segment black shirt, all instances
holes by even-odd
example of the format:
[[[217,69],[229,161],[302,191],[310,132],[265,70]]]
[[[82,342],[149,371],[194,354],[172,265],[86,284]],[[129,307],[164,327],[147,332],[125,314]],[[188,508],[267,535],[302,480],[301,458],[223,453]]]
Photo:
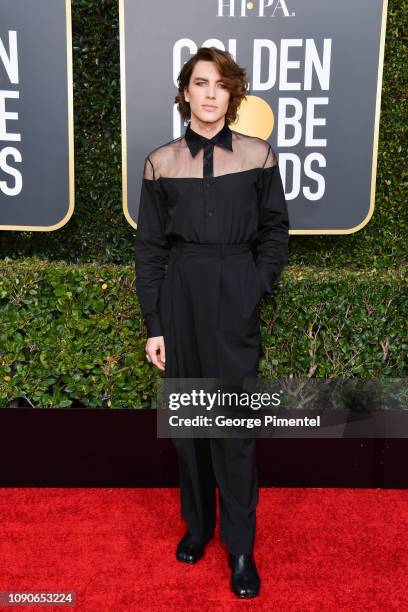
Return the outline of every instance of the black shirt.
[[[288,259],[289,223],[286,201],[276,156],[270,144],[261,138],[245,135],[230,129],[226,121],[223,127],[213,138],[208,139],[193,131],[189,122],[184,135],[154,149],[145,159],[135,244],[136,290],[149,337],[162,335],[158,304],[160,286],[165,275],[165,268],[173,241],[179,239],[197,243],[251,243],[256,263],[264,285],[264,294],[272,294],[274,285]]]

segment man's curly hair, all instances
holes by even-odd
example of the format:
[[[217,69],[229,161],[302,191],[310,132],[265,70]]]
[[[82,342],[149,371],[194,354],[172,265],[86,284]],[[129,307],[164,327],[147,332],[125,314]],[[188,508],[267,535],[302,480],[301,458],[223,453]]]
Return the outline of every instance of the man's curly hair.
[[[226,123],[234,123],[237,117],[237,112],[242,100],[246,98],[246,94],[248,82],[245,68],[239,66],[229,52],[221,50],[215,47],[200,47],[195,55],[188,60],[181,69],[177,79],[178,85],[178,94],[175,98],[178,110],[181,116],[185,121],[191,118],[190,104],[184,99],[184,88],[188,87],[194,67],[199,60],[211,61],[215,62],[222,76],[226,87],[230,94],[230,99],[228,109],[226,113]]]

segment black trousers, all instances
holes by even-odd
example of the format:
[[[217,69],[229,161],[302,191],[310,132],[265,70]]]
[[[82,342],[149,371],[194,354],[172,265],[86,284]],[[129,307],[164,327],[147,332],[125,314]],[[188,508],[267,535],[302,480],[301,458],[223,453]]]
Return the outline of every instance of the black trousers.
[[[218,484],[220,507],[220,534],[223,541],[233,554],[247,553],[253,551],[256,523],[256,508],[258,501],[258,483],[255,453],[256,438],[171,438],[178,454],[181,512],[188,525],[189,530],[194,540],[203,541],[214,533],[216,521],[216,495],[215,488]]]
[[[165,378],[236,378],[256,377],[260,350],[260,333],[257,309],[261,296],[261,289],[256,272],[252,253],[248,244],[221,245],[181,243],[172,249],[168,270],[160,290],[160,310],[166,354]],[[221,538],[233,554],[251,552],[254,544],[258,495],[258,483],[256,463],[256,438],[174,438],[172,440],[177,452],[179,469],[181,512],[194,539],[200,541],[210,536],[214,532],[216,517],[216,485],[219,489]]]

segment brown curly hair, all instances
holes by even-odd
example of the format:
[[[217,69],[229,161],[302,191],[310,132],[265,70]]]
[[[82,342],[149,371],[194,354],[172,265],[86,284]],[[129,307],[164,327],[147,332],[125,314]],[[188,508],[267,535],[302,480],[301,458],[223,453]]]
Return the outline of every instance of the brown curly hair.
[[[238,65],[230,53],[219,49],[215,47],[200,47],[195,55],[190,58],[184,65],[181,70],[177,79],[178,85],[178,94],[175,99],[179,113],[184,120],[189,120],[191,116],[190,105],[184,98],[184,89],[188,87],[194,67],[199,60],[211,61],[215,62],[223,78],[226,88],[230,93],[230,99],[228,109],[226,115],[226,123],[233,123],[237,117],[237,112],[242,100],[246,98],[247,87],[248,83],[246,69]]]

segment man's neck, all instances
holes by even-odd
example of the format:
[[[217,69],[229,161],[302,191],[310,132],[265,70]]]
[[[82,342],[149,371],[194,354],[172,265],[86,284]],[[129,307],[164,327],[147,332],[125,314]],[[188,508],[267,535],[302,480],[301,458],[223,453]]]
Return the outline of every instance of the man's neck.
[[[204,137],[208,139],[212,138],[216,134],[222,129],[225,123],[225,115],[218,120],[214,122],[207,122],[200,120],[197,116],[192,114],[190,120],[190,126],[192,130]]]

